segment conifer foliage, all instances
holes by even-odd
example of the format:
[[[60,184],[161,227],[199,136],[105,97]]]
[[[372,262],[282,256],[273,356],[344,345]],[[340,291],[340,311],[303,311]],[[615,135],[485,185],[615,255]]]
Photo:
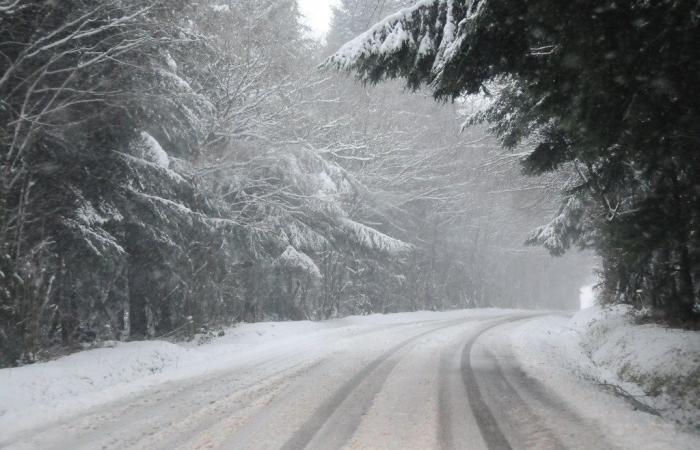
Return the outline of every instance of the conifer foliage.
[[[152,266],[138,272],[126,242],[143,245],[142,238],[149,238],[151,254],[174,251],[170,242],[153,228],[153,220],[162,219],[168,212],[148,206],[153,202],[167,203],[178,197],[194,203],[193,184],[171,170],[161,147],[149,133],[163,135],[159,114],[178,119],[180,132],[168,135],[173,147],[184,156],[193,149],[183,145],[187,135],[195,132],[195,125],[184,112],[193,107],[192,99],[171,88],[173,83],[163,56],[176,42],[192,40],[187,30],[178,26],[172,15],[185,9],[176,2],[163,3],[120,0],[101,2],[73,0],[58,3],[34,1],[9,2],[0,15],[0,40],[3,57],[0,71],[2,174],[2,221],[0,227],[0,245],[3,263],[0,305],[0,344],[3,364],[32,359],[40,349],[53,344],[71,343],[97,334],[115,339],[130,328],[125,317],[131,302],[131,321],[135,330],[144,331],[139,318],[147,311],[133,304],[136,277],[153,278],[159,267]],[[163,102],[169,109],[155,113],[153,107]]]
[[[677,0],[659,2],[560,1],[423,0],[390,16],[342,47],[328,60],[327,65],[356,73],[368,83],[401,76],[411,88],[429,85],[438,99],[452,99],[479,93],[492,96],[491,107],[471,118],[471,122],[488,121],[505,146],[525,145],[531,149],[523,161],[526,172],[534,174],[560,170],[575,174],[577,181],[569,185],[560,212],[550,224],[535,230],[530,240],[559,255],[573,245],[595,248],[603,261],[604,299],[650,307],[672,319],[686,320],[698,314],[700,288],[699,179],[700,98],[697,87],[700,83],[700,7],[697,2]]]
[[[308,65],[313,46],[303,38],[295,1],[217,1],[127,0],[50,2],[24,0],[0,2],[0,169],[2,176],[0,203],[0,366],[24,363],[95,340],[190,336],[220,323],[267,318],[315,318],[372,310],[363,303],[366,293],[347,289],[349,260],[359,272],[391,257],[398,265],[411,246],[351,219],[346,200],[364,189],[352,176],[306,147],[300,136],[309,104]]]

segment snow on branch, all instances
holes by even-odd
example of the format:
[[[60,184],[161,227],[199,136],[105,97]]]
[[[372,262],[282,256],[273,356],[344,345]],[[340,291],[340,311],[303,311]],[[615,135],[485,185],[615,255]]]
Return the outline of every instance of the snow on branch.
[[[82,204],[77,209],[74,217],[69,217],[64,220],[64,224],[78,235],[86,246],[96,255],[104,258],[106,253],[126,254],[125,250],[120,244],[115,236],[102,227],[106,222],[119,222],[124,219],[120,212],[112,205],[108,203],[101,204],[99,209],[94,206],[88,201],[81,197]]]
[[[115,236],[98,226],[90,226],[73,219],[66,219],[64,222],[67,227],[73,230],[82,238],[82,242],[86,244],[95,255],[101,257],[105,257],[105,253],[110,252],[115,252],[121,255],[126,254],[126,250],[122,247]]]
[[[145,157],[139,157],[120,152],[114,152],[121,157],[128,163],[132,163],[158,171],[164,173],[174,181],[178,183],[186,183],[186,181],[183,177],[173,170],[169,168],[166,168],[150,159],[146,159]],[[131,146],[134,146],[133,142]]]
[[[14,14],[17,10],[21,8],[20,0],[4,0],[0,2],[0,13],[7,14]]]
[[[289,241],[294,247],[315,252],[323,251],[329,244],[326,238],[312,227],[298,220],[286,220],[283,226],[283,230]]]
[[[545,247],[552,255],[561,256],[571,247],[572,243],[577,241],[585,232],[584,227],[583,215],[585,206],[579,198],[572,196],[565,202],[557,215],[547,224],[539,227],[532,232],[526,242],[527,245],[539,245]]]
[[[292,246],[288,245],[284,252],[275,260],[275,265],[286,268],[300,270],[310,275],[315,278],[319,279],[322,277],[319,268],[309,256],[304,253],[297,250]]]
[[[474,22],[480,15],[486,0],[423,0],[388,17],[342,47],[326,61],[325,66],[345,71],[355,71],[363,81],[378,81],[384,78],[406,77],[409,86],[417,87],[423,84],[430,84],[439,87],[443,82],[447,83],[446,69],[457,63],[456,58],[461,52]]]
[[[400,51],[406,47],[414,48],[417,54],[419,47],[423,53],[429,53],[433,50],[430,37],[426,34],[418,42],[418,46],[411,35],[404,30],[415,26],[418,21],[420,28],[428,26],[422,23],[443,4],[444,0],[424,0],[411,7],[402,10],[384,19],[365,32],[344,45],[333,55],[329,58],[326,64],[345,70],[350,70],[356,68],[362,59],[366,59],[371,56],[384,57]]]
[[[378,251],[386,253],[393,256],[398,256],[404,253],[411,251],[413,247],[409,244],[382,233],[375,229],[347,218],[341,218],[340,223],[350,240],[364,248],[371,251]]]
[[[140,135],[140,136],[145,155],[148,159],[164,169],[168,169],[170,164],[169,157],[160,144],[153,136],[143,130]]]

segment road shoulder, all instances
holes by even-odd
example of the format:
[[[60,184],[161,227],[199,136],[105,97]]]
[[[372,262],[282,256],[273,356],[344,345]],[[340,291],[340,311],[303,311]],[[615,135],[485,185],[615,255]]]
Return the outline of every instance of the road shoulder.
[[[572,327],[571,319],[566,316],[552,315],[533,319],[520,323],[506,326],[502,330],[503,337],[507,342],[525,373],[548,387],[583,418],[595,424],[613,445],[626,448],[664,448],[685,449],[700,448],[700,434],[682,428],[668,420],[635,409],[628,401],[605,390],[600,384],[600,368],[596,366],[581,345],[580,332]]]

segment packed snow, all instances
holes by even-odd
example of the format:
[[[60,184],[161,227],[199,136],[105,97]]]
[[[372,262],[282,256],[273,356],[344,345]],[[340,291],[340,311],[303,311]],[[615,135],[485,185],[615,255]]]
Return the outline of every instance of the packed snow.
[[[157,341],[122,343],[115,342],[48,362],[0,371],[0,442],[9,442],[37,428],[47,440],[55,433],[73,426],[71,420],[75,417],[79,428],[95,414],[120,415],[123,406],[138,408],[164,393],[162,413],[179,404],[179,396],[191,391],[195,402],[199,395],[236,395],[216,384],[209,393],[207,383],[227,383],[244,373],[261,386],[261,402],[276,401],[276,407],[294,407],[283,398],[274,400],[265,393],[277,372],[302,386],[312,386],[302,397],[311,393],[322,403],[323,396],[347,382],[358,361],[345,361],[349,350],[362,362],[374,351],[376,357],[397,344],[388,336],[401,339],[424,335],[427,330],[442,330],[415,347],[427,346],[435,362],[429,366],[436,371],[442,353],[458,357],[462,354],[464,332],[487,326],[488,331],[477,339],[477,347],[505,355],[512,352],[527,373],[553,391],[582,418],[597,427],[612,444],[627,448],[695,448],[700,439],[697,434],[679,431],[672,422],[634,409],[632,405],[606,391],[591,380],[619,383],[634,394],[634,386],[616,377],[615,368],[628,364],[645,372],[680,378],[692,375],[697,341],[680,332],[645,326],[632,329],[626,312],[620,308],[605,310],[595,307],[576,314],[573,318],[551,315],[525,319],[531,312],[491,309],[356,316],[320,322],[303,321],[244,324],[226,329],[222,336],[202,335],[188,344]],[[405,358],[395,361],[407,371],[397,370],[390,382],[369,383],[377,391],[369,419],[362,422],[354,439],[364,442],[376,433],[376,427],[388,424],[383,417],[408,390],[433,402],[432,410],[438,408],[434,390],[439,388],[435,373],[421,370],[424,359],[408,357],[427,353],[408,351]],[[332,383],[324,378],[289,375],[295,366],[303,373],[319,360],[335,361],[326,368],[339,379]],[[218,433],[225,436],[227,428],[214,413],[207,439]],[[653,357],[651,363],[637,360],[641,344],[630,345],[631,340],[642,342]],[[427,431],[437,426],[436,418],[423,412],[413,416],[429,421],[422,425]],[[619,343],[615,348],[595,344],[604,335]],[[89,439],[111,439],[100,428]],[[407,396],[406,411],[416,411],[416,401]],[[553,421],[555,411],[537,411]],[[498,319],[502,325],[488,329],[491,319]],[[461,388],[447,391],[462,397]],[[249,420],[250,411],[235,420]],[[416,425],[409,422],[402,424],[407,430]],[[365,401],[361,392],[353,400]],[[189,438],[196,440],[201,437],[194,432]],[[416,378],[428,384],[414,385]],[[589,355],[589,346],[599,349]],[[167,433],[160,424],[157,433]],[[289,396],[300,392],[289,388]],[[266,411],[274,416],[275,407]],[[334,432],[344,429],[338,424]],[[205,408],[202,414],[213,412]]]
[[[296,355],[302,347],[306,354],[315,354],[323,351],[336,340],[353,335],[364,330],[419,321],[449,320],[472,315],[486,317],[502,314],[502,310],[492,309],[475,311],[403,313],[384,315],[353,316],[320,322],[304,321],[241,324],[227,329],[224,336],[215,338],[203,344],[197,339],[188,343],[173,343],[159,340],[132,342],[107,342],[102,347],[84,351],[47,362],[13,368],[0,369],[0,434],[7,438],[30,428],[51,423],[85,411],[92,407],[120,399],[168,382],[187,379],[252,363],[262,358],[281,354]]]

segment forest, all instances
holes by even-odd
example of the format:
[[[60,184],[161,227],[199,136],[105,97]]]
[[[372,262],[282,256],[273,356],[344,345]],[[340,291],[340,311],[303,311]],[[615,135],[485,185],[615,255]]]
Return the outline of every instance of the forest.
[[[527,2],[432,1],[342,0],[334,7],[331,28],[323,43],[310,37],[295,0],[61,0],[0,0],[0,367],[30,363],[97,341],[189,337],[242,321],[323,319],[358,314],[485,307],[577,309],[579,287],[593,282],[593,267],[600,267],[601,297],[684,318],[697,314],[700,267],[698,260],[698,95],[685,95],[697,80],[700,49],[686,30],[697,29],[698,4],[677,1],[654,7],[634,1],[642,24],[626,39],[616,36],[610,45],[648,46],[633,58],[636,77],[616,73],[616,67],[584,56],[595,38],[615,35],[616,11],[594,12],[607,18],[587,41],[576,40],[588,22],[563,30],[548,21],[547,7],[561,17],[588,5],[538,1],[540,9],[515,12]],[[671,30],[657,49],[658,27]],[[650,60],[653,51],[666,58]]]
[[[646,311],[655,320],[679,326],[695,323],[700,315],[700,273],[698,221],[700,187],[698,141],[700,134],[700,104],[696,93],[700,74],[700,47],[698,40],[700,4],[690,1],[640,2],[578,1],[564,3],[546,0],[527,2],[514,0],[505,2],[436,0],[420,2],[387,18],[342,47],[328,62],[330,66],[357,73],[366,83],[401,77],[411,89],[428,85],[436,99],[455,99],[481,93],[491,98],[491,104],[469,118],[469,124],[487,123],[505,148],[529,148],[522,161],[525,174],[571,173],[571,183],[565,186],[559,213],[550,223],[535,230],[528,242],[541,244],[558,256],[573,246],[593,249],[601,259],[600,301],[627,304]]]

